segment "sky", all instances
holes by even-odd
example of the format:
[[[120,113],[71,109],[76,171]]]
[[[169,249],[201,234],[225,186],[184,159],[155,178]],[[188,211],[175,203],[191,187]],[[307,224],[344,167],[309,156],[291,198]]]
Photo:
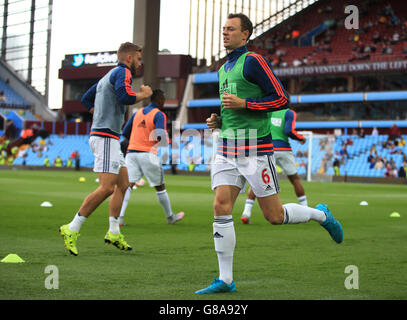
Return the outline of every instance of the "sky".
[[[50,70],[49,97],[49,105],[51,109],[57,109],[62,107],[62,80],[58,79],[58,71],[66,54],[111,51],[115,51],[121,43],[133,40],[133,30],[134,0],[53,0],[53,11],[51,45]],[[159,50],[168,49],[173,54],[188,54],[189,18],[189,0],[161,0]],[[174,41],[174,30],[177,30],[177,41]],[[185,17],[185,19],[178,18]]]

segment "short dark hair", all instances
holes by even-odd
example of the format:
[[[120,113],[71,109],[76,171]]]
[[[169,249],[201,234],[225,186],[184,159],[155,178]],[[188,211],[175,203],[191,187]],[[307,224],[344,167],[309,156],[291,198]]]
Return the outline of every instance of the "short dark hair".
[[[247,16],[242,13],[230,13],[227,18],[230,19],[235,18],[239,18],[241,22],[241,31],[249,30],[249,35],[247,39],[248,42],[253,32],[253,25],[251,21]]]
[[[122,59],[124,55],[136,53],[134,52],[140,52],[142,51],[142,47],[136,44],[130,42],[126,42],[121,44],[117,52],[118,58],[118,60]]]
[[[160,89],[156,89],[154,90],[153,91],[153,92],[151,96],[151,101],[153,102],[157,102],[157,99],[165,99],[165,96],[164,91],[163,91]]]

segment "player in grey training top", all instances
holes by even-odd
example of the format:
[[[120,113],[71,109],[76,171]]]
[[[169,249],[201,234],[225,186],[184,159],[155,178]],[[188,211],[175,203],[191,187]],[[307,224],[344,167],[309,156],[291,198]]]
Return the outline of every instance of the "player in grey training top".
[[[135,93],[131,91],[132,76],[141,65],[141,47],[127,41],[121,45],[118,51],[118,65],[108,73],[96,84],[89,89],[82,98],[82,102],[94,116],[89,143],[95,158],[93,171],[98,173],[99,187],[86,197],[71,223],[61,226],[60,233],[64,237],[65,246],[70,253],[74,255],[78,254],[76,243],[80,228],[88,216],[107,198],[111,195],[109,206],[109,229],[105,237],[105,242],[110,243],[122,250],[132,250],[120,232],[119,221],[119,216],[124,194],[129,184],[127,170],[125,166],[123,154],[121,153],[119,139],[127,106],[138,102],[151,96],[152,92],[151,87],[142,85],[139,92]]]

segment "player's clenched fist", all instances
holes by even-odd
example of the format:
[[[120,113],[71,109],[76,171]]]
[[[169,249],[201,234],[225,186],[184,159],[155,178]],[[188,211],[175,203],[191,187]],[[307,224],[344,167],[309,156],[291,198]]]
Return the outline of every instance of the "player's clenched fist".
[[[150,86],[146,85],[141,85],[140,90],[146,98],[150,97],[152,94],[152,90]]]
[[[209,128],[212,130],[219,128],[221,128],[221,119],[217,114],[213,113],[212,113],[210,117],[206,119],[206,122]]]
[[[229,93],[225,93],[222,98],[222,103],[224,108],[227,109],[241,109],[245,108],[246,102],[245,104],[245,99],[242,99],[234,95]]]
[[[150,86],[146,85],[141,85],[140,90],[140,92],[136,93],[136,103],[140,101],[150,97],[152,94],[152,90]]]

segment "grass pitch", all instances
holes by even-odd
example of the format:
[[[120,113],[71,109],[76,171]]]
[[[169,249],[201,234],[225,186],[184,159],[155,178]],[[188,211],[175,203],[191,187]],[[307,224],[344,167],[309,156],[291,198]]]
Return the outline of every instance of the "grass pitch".
[[[94,172],[79,172],[0,170],[0,260],[10,253],[18,254],[26,262],[18,264],[0,263],[0,300],[31,299],[101,299],[174,300],[217,299],[221,300],[322,299],[406,299],[407,267],[406,241],[407,237],[407,185],[395,185],[304,182],[309,204],[313,206],[320,202],[327,203],[344,228],[344,242],[339,245],[333,242],[326,231],[315,222],[300,225],[272,226],[263,218],[257,202],[253,208],[252,225],[242,225],[239,218],[244,206],[245,195],[240,195],[233,211],[237,241],[235,253],[234,276],[237,288],[237,293],[205,296],[197,296],[193,292],[209,285],[218,271],[217,260],[212,238],[213,200],[209,177],[181,176],[166,175],[166,184],[174,212],[185,211],[185,219],[177,225],[167,225],[164,214],[157,200],[154,189],[146,186],[132,192],[126,215],[126,226],[121,229],[134,250],[126,253],[104,243],[103,239],[108,227],[108,202],[103,203],[83,225],[78,243],[79,257],[71,256],[65,249],[58,231],[59,226],[70,222],[85,197],[97,187]],[[50,290],[44,287],[49,274],[44,271],[48,265],[57,266],[59,273],[59,288]],[[345,273],[345,268],[350,265],[358,267],[358,289],[345,289],[345,279],[352,274]],[[282,203],[298,202],[288,181],[280,181]],[[53,207],[39,207],[44,200],[51,202]],[[389,218],[393,211],[400,212],[401,218]],[[368,206],[359,206],[362,200],[369,202]],[[86,177],[86,182],[78,182],[79,177]]]

